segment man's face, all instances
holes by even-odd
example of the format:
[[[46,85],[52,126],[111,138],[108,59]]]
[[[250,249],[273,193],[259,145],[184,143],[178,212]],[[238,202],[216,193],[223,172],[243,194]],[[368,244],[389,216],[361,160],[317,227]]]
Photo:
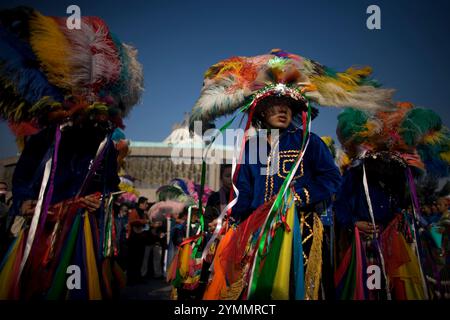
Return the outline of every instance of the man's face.
[[[142,210],[147,210],[148,205],[148,201],[143,201],[145,202],[140,203],[139,208]]]
[[[230,167],[226,167],[223,172],[222,175],[222,182],[224,187],[228,189],[230,189],[232,185],[232,176],[231,178],[232,172],[232,168]]]
[[[277,103],[269,107],[268,107],[262,112],[264,120],[268,128],[273,129],[286,129],[290,124],[292,120],[292,111],[288,105],[281,103]]]
[[[443,198],[440,198],[437,202],[437,208],[438,212],[443,213],[447,212],[448,208],[447,200]]]

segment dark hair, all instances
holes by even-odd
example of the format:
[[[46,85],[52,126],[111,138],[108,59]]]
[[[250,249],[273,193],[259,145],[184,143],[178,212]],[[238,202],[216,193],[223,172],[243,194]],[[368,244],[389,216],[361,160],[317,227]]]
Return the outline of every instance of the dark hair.
[[[139,205],[149,200],[148,199],[148,198],[142,196],[140,197],[139,197],[138,201],[138,205]]]
[[[304,110],[305,110],[306,106],[303,102],[295,100],[293,98],[286,96],[269,96],[259,101],[255,108],[256,108],[254,114],[252,121],[253,126],[261,129],[264,125],[264,118],[262,115],[263,111],[272,106],[277,104],[281,104],[286,105],[291,109],[293,118],[297,114]]]
[[[0,181],[0,184],[4,184],[6,187],[7,189],[9,187],[7,182],[3,181]]]

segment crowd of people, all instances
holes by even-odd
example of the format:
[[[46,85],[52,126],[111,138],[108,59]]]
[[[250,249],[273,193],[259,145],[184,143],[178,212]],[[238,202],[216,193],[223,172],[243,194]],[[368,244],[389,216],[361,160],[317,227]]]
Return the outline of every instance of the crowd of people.
[[[21,145],[21,154],[14,171],[10,198],[7,184],[0,182],[0,299],[114,299],[127,282],[131,286],[144,282],[146,277],[165,278],[173,287],[171,298],[182,300],[215,299],[274,300],[333,300],[348,299],[413,300],[450,298],[449,227],[449,191],[425,192],[421,185],[422,179],[446,180],[450,174],[450,131],[434,111],[393,100],[393,90],[384,88],[371,78],[372,68],[352,68],[337,72],[315,61],[278,49],[256,57],[231,57],[211,66],[206,72],[200,97],[191,111],[189,129],[199,120],[208,128],[219,116],[235,114],[218,132],[223,133],[240,114],[246,121],[243,139],[237,143],[232,165],[223,165],[220,172],[221,188],[215,192],[205,185],[207,151],[203,155],[201,181],[191,181],[178,177],[158,188],[154,204],[144,197],[124,197],[124,160],[128,151],[122,120],[139,100],[143,90],[143,73],[134,48],[120,41],[99,17],[83,17],[81,30],[74,32],[68,29],[61,18],[45,16],[31,8],[21,7],[0,12],[0,114],[9,124]],[[312,123],[322,106],[343,108],[337,119],[336,131],[342,149],[336,148],[332,140],[320,137],[312,132]]]

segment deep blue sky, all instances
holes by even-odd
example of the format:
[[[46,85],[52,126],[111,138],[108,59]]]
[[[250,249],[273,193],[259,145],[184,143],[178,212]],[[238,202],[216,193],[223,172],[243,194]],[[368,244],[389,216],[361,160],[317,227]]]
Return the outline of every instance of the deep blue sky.
[[[431,108],[441,115],[446,125],[450,125],[450,18],[450,0],[416,1],[408,0],[394,1],[358,0],[350,1],[302,0],[290,1],[246,0],[208,1],[202,0],[110,1],[32,1],[2,0],[0,7],[13,7],[17,5],[28,5],[36,8],[46,15],[64,16],[67,5],[76,4],[80,6],[83,15],[101,16],[120,39],[138,48],[140,61],[144,66],[146,90],[141,105],[136,106],[129,117],[125,120],[127,137],[134,140],[161,141],[169,134],[174,123],[182,121],[184,113],[190,110],[199,94],[204,71],[211,65],[222,59],[235,55],[255,55],[269,52],[273,48],[279,48],[314,59],[340,71],[352,65],[370,65],[374,68],[375,76],[384,86],[397,88],[396,99]],[[335,135],[337,110],[321,108],[321,115],[313,122],[313,131],[321,135]],[[15,141],[5,123],[0,122],[0,158],[16,154]],[[381,7],[382,29],[373,31],[366,29],[366,7],[374,3]]]

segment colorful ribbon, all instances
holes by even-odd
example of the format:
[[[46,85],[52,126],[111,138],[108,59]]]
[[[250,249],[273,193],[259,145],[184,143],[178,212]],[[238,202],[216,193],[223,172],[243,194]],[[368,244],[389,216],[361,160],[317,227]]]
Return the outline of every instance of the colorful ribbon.
[[[259,236],[258,242],[259,246],[258,251],[254,258],[249,284],[247,297],[250,299],[254,296],[259,279],[260,273],[256,268],[259,267],[268,239],[271,223],[276,215],[282,203],[282,200],[292,181],[295,173],[303,159],[305,153],[309,144],[311,125],[311,107],[308,99],[307,105],[308,109],[307,116],[303,112],[303,126],[304,130],[303,135],[302,144],[299,155],[296,160],[295,165],[291,169],[283,183],[277,196],[262,227],[263,232]]]
[[[381,264],[383,275],[386,281],[386,289],[387,299],[390,300],[392,299],[390,291],[389,277],[388,279],[387,275],[385,265],[384,257],[378,239],[378,232],[374,231],[374,241],[378,251],[381,263]],[[374,216],[372,204],[370,196],[368,184],[366,171],[365,167],[365,163],[363,161],[363,182],[366,199],[368,206],[370,215],[374,229],[376,231],[376,226]]]
[[[416,225],[417,221],[420,221],[421,215],[419,202],[415,185],[413,176],[410,168],[408,165],[406,174],[407,176],[408,184],[412,200],[413,206],[414,219],[411,224],[413,230],[414,238],[413,236],[414,242],[414,247],[415,251],[419,264],[419,268],[422,284],[424,297],[427,301],[429,298],[428,293],[427,284],[423,270],[422,266],[419,246],[420,242],[418,239],[418,235],[416,231]]]
[[[53,189],[53,182],[56,169],[56,162],[61,136],[61,130],[62,126],[57,126],[55,134],[55,139],[53,156],[48,159],[45,165],[44,173],[38,198],[29,230],[25,249],[19,271],[19,279],[30,254],[36,234],[41,229],[45,220],[49,204],[51,200]],[[45,192],[49,183],[50,185],[47,193]],[[41,219],[41,223],[39,224],[40,219]],[[42,219],[40,218],[42,213]]]

